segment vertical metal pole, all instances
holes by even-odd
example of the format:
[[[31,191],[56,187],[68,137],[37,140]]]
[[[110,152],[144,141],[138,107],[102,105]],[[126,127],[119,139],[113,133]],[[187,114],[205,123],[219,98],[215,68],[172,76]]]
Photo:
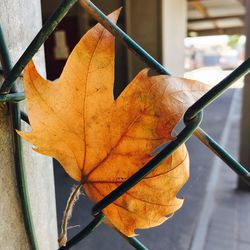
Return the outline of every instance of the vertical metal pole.
[[[250,114],[249,116],[250,110],[250,74],[248,74],[245,78],[245,85],[243,91],[243,102],[242,113],[241,134],[240,155],[240,163],[247,168],[250,169],[250,143],[249,145],[250,137]],[[250,58],[250,1],[246,1],[246,21],[245,19],[246,27],[246,58]],[[244,182],[240,179],[238,181],[238,188],[242,190],[249,191],[250,191],[250,187]]]
[[[57,249],[57,229],[53,174],[52,163],[51,159],[39,155],[32,150],[31,146],[25,142],[16,134],[15,129],[24,129],[25,124],[21,122],[21,118],[20,108],[25,109],[24,102],[16,104],[14,103],[8,105],[0,103],[0,189],[1,193],[0,212],[0,249]],[[5,76],[8,75],[12,65],[18,60],[20,56],[41,27],[41,9],[39,0],[19,0],[7,1],[0,1],[0,25],[2,29],[2,36],[0,38],[0,50],[2,65]],[[43,54],[41,49],[35,56],[36,65],[40,71],[44,73]],[[14,91],[12,80],[15,81],[21,72],[21,70],[15,73],[15,77],[6,85],[8,89]],[[16,81],[18,91],[22,91],[21,78]],[[28,61],[30,58],[24,58]]]
[[[14,132],[13,139],[14,137],[14,159],[15,163],[16,173],[17,186],[18,186],[21,203],[23,218],[29,244],[32,249],[38,249],[38,244],[36,238],[34,227],[31,215],[30,203],[29,198],[27,192],[27,181],[25,177],[24,165],[23,156],[23,149],[20,137]],[[0,25],[0,61],[3,66],[4,76],[7,76],[11,70],[11,63],[8,51],[4,39],[2,30]],[[12,115],[12,126],[13,130],[21,130],[21,124],[20,107],[19,103],[10,103],[9,107]],[[16,86],[13,86],[11,90],[16,91]]]

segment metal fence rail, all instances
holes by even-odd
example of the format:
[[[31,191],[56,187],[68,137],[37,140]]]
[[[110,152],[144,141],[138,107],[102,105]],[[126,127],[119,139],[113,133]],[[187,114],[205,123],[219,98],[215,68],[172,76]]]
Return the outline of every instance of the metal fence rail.
[[[250,71],[250,57],[245,61],[240,66],[203,96],[194,104],[188,109],[184,116],[185,128],[177,135],[176,139],[163,148],[156,156],[136,173],[99,202],[92,208],[93,220],[80,232],[74,237],[68,241],[65,247],[61,247],[60,250],[64,250],[69,249],[90,234],[96,227],[102,223],[105,217],[102,210],[113,202],[155,169],[158,165],[173,153],[180,145],[188,140],[193,134],[203,143],[226,163],[229,167],[250,185],[250,172],[238,162],[204,131],[200,127],[203,115],[203,110],[215,100],[221,96],[236,80],[246,74]],[[41,29],[15,65],[11,67],[9,56],[0,27],[0,55],[1,63],[3,68],[0,73],[4,75],[5,79],[0,89],[0,102],[9,102],[12,109],[13,129],[20,129],[21,119],[28,123],[28,116],[20,110],[18,102],[25,99],[24,93],[17,93],[15,87],[15,82],[28,62],[57,26],[62,19],[78,0],[64,0]],[[143,60],[147,65],[155,70],[160,74],[171,75],[168,71],[116,25],[109,20],[107,16],[103,13],[89,0],[79,0],[81,4],[88,13],[106,28],[133,52]],[[38,248],[32,221],[22,156],[22,148],[20,138],[15,133],[15,160],[18,186],[20,194],[26,229],[33,250]],[[130,238],[122,235],[134,248],[142,250],[147,249],[141,242],[134,237]]]

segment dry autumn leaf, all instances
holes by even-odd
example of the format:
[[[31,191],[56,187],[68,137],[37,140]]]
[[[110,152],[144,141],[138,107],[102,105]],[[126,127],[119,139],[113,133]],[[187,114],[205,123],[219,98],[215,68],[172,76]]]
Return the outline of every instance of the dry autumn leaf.
[[[52,83],[42,78],[36,70],[32,61],[25,67],[24,76],[25,91],[29,117],[32,129],[30,133],[18,132],[22,137],[36,146],[35,150],[40,153],[51,156],[58,160],[72,178],[82,183],[85,192],[94,203],[98,202],[137,171],[152,158],[151,152],[161,145],[172,140],[171,133],[187,108],[207,90],[206,86],[198,82],[185,79],[160,75],[149,77],[147,69],[141,71],[115,101],[113,95],[114,73],[114,37],[99,24],[86,33],[73,50],[59,79]],[[133,236],[135,229],[149,228],[161,224],[172,214],[182,206],[183,200],[175,197],[177,193],[189,177],[189,159],[185,145],[183,145],[155,170],[139,183],[110,205],[105,208],[103,212],[109,220],[119,231],[128,236]],[[108,16],[115,22],[119,14],[119,10]]]

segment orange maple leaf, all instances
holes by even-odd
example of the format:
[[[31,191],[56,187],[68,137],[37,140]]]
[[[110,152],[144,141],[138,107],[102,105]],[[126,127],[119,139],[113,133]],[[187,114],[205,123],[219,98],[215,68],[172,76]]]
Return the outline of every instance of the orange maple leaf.
[[[99,24],[84,35],[71,54],[59,79],[52,83],[42,78],[31,61],[24,70],[24,83],[29,117],[32,129],[30,133],[18,132],[22,137],[36,146],[35,150],[40,153],[51,156],[58,160],[66,171],[73,179],[82,182],[85,192],[94,203],[98,202],[136,172],[154,156],[150,153],[161,145],[173,139],[171,133],[187,108],[207,90],[206,86],[198,82],[185,79],[161,75],[148,77],[148,68],[140,72],[115,101],[113,95],[114,71],[114,36]],[[139,183],[102,211],[119,231],[128,236],[133,236],[136,228],[147,228],[159,225],[182,206],[183,200],[175,197],[177,193],[189,177],[189,158],[185,145],[182,145],[161,165]],[[119,10],[108,16],[115,22],[119,14]]]

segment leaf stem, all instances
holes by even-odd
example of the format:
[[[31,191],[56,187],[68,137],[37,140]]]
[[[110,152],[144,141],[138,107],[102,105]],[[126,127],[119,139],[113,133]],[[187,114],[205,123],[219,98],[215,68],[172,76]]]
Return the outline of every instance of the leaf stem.
[[[60,236],[58,240],[59,246],[65,246],[67,242],[67,236],[68,222],[70,219],[72,215],[73,208],[75,204],[79,198],[81,192],[80,192],[82,185],[82,183],[79,184],[79,185],[73,188],[71,193],[68,199],[66,207],[64,212],[62,224],[61,228],[61,232]]]

